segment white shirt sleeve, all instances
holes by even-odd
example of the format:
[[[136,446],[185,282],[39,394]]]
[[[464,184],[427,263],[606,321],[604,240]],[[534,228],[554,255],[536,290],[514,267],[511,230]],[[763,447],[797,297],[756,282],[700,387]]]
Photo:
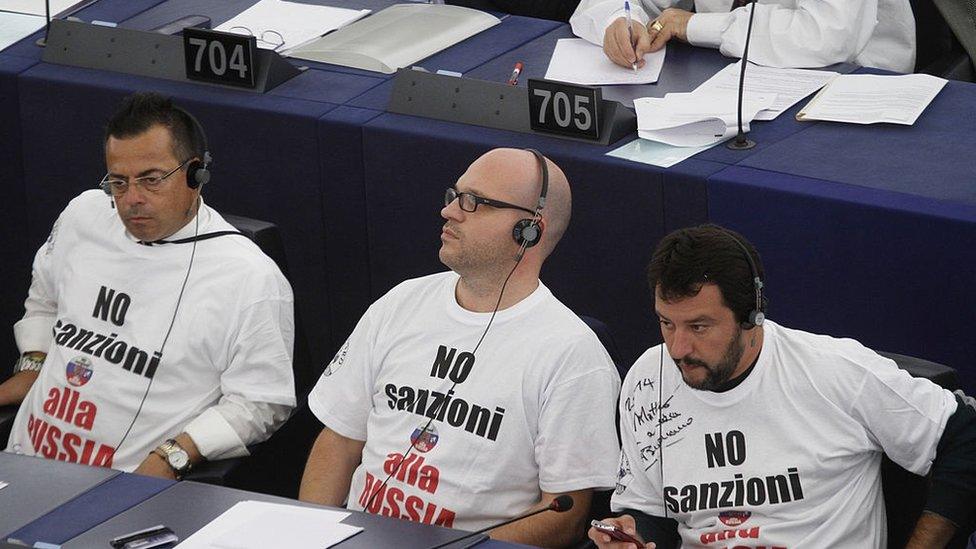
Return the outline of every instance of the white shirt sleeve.
[[[326,368],[308,397],[310,409],[323,424],[341,436],[358,441],[365,441],[367,437],[367,423],[373,404],[375,371],[379,366],[374,364],[373,351],[376,345],[376,318],[385,299],[381,298],[371,306],[357,324],[352,333]]]
[[[635,396],[635,380],[643,378],[644,369],[638,365],[645,357],[641,357],[628,374],[621,391],[619,402],[619,417],[621,448],[616,487],[611,499],[611,509],[616,512],[626,509],[633,509],[655,516],[666,516],[663,495],[661,464],[657,445],[653,441],[649,447],[642,448],[636,441],[635,431],[638,427],[634,422],[634,410],[645,403]],[[653,377],[656,385],[658,377],[655,371],[652,376],[648,374],[648,378]],[[657,387],[650,388],[656,395]],[[653,360],[657,369],[657,358]]]
[[[244,308],[239,315],[239,324],[230,345],[230,363],[220,375],[221,398],[218,403],[207,409],[188,423],[184,430],[191,437],[203,456],[208,459],[216,459],[248,455],[247,446],[267,439],[288,417],[296,404],[292,363],[292,353],[294,338],[293,304],[290,289],[285,285],[278,287],[276,297],[266,295],[263,299]]]
[[[851,415],[866,428],[869,437],[876,442],[890,459],[905,469],[922,476],[927,475],[936,455],[937,446],[950,416],[956,411],[957,403],[953,394],[926,379],[914,378],[905,371],[900,369],[890,360],[876,355],[877,363],[866,372],[860,388],[851,404]]]
[[[558,493],[589,488],[603,489],[614,486],[614,472],[618,451],[615,429],[614,404],[619,388],[619,378],[606,356],[607,367],[584,374],[556,385],[546,397],[541,409],[535,451],[536,461],[539,465],[539,489],[549,493]],[[585,357],[575,352],[572,359],[592,360],[600,358],[587,352]]]
[[[35,256],[32,268],[32,277],[25,305],[25,313],[21,320],[14,324],[14,334],[16,343],[20,353],[35,351],[47,352],[53,341],[52,329],[57,317],[58,297],[56,279],[57,269],[55,251],[61,247],[69,245],[59,240],[59,230],[68,214],[66,209],[59,217],[53,226],[48,240],[40,247]]]
[[[729,11],[715,10],[709,13],[702,9],[688,20],[687,38],[692,45],[717,48],[726,56],[741,58],[744,49],[750,9],[756,9],[748,59],[763,66],[799,68],[821,67],[840,62],[851,61],[865,46],[872,35],[877,24],[878,0],[796,0],[796,6],[792,8],[770,3],[759,3]],[[701,8],[704,2],[696,4]]]
[[[265,440],[288,419],[293,408],[287,405],[258,402],[252,402],[235,395],[221,397],[219,403],[206,410],[190,422],[184,430],[193,440],[202,456],[208,460],[213,460],[245,456],[249,454],[247,446]]]

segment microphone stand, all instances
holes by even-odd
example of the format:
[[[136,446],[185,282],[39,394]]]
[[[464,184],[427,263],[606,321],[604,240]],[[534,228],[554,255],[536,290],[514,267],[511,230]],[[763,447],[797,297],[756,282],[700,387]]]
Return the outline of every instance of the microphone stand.
[[[748,64],[748,53],[756,1],[752,0],[751,4],[747,30],[747,35],[741,62],[738,96],[738,133],[734,139],[726,144],[727,148],[734,150],[746,150],[756,147],[756,142],[747,138],[743,130],[742,113],[742,107],[744,91],[744,78],[747,62]]]
[[[37,40],[35,43],[40,47],[46,47],[47,40],[50,28],[51,17],[50,8],[50,0],[45,0],[46,18],[45,35]]]

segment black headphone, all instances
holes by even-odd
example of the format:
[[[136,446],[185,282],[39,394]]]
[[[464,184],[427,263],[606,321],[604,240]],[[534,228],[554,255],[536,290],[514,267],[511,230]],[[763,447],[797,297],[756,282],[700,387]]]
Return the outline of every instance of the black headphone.
[[[746,259],[749,266],[753,281],[755,296],[755,307],[748,313],[747,320],[739,324],[743,329],[748,330],[763,324],[765,317],[766,301],[762,293],[763,283],[753,258],[743,243],[729,231],[723,228],[719,227],[742,251]]]
[[[186,117],[191,123],[191,131],[194,135],[194,141],[198,140],[202,145],[203,151],[203,159],[194,159],[189,161],[186,165],[186,183],[189,188],[196,189],[203,185],[209,183],[211,176],[210,166],[212,162],[212,157],[210,153],[207,138],[203,127],[195,117],[187,111],[173,104],[172,108]],[[107,186],[102,186],[102,191],[111,196],[111,189]]]
[[[196,189],[203,185],[209,183],[211,177],[210,166],[212,162],[212,157],[209,151],[208,141],[203,127],[195,117],[187,111],[179,107],[174,105],[173,108],[187,117],[192,123],[193,131],[199,139],[202,145],[203,151],[203,159],[193,159],[187,164],[186,171],[186,182],[188,187],[192,189]]]
[[[545,205],[548,188],[548,168],[545,159],[541,153],[534,149],[524,149],[535,156],[540,166],[541,174],[541,190],[540,194],[533,218],[520,219],[513,227],[513,237],[515,241],[521,248],[519,255],[519,259],[526,248],[529,248],[537,244],[541,240],[542,232],[542,228],[540,225],[541,217],[541,213]]]

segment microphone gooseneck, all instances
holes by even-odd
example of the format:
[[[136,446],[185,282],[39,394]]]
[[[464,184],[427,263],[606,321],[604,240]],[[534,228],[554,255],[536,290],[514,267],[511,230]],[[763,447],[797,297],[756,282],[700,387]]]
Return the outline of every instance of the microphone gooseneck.
[[[574,501],[571,496],[564,494],[553,499],[547,507],[541,508],[489,526],[457,538],[432,547],[429,549],[440,549],[496,528],[515,522],[549,511],[554,511],[558,513],[569,511],[574,505]]]
[[[756,2],[753,0],[750,3],[750,12],[747,29],[747,33],[741,63],[738,93],[738,131],[736,137],[727,144],[727,148],[734,150],[747,150],[755,147],[756,142],[746,138],[743,129],[743,120],[742,122],[743,113],[744,77],[748,60],[748,54]]]

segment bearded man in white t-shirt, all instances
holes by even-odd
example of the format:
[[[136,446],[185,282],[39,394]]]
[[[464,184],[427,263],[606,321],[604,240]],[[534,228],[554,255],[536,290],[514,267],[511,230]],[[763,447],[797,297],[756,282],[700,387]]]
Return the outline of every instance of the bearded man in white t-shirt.
[[[915,549],[945,547],[957,526],[966,524],[976,489],[976,411],[948,391],[897,368],[894,362],[849,339],[837,339],[786,328],[764,318],[763,267],[756,249],[738,233],[713,225],[678,230],[662,239],[647,270],[664,341],[641,356],[628,373],[620,395],[621,461],[611,507],[623,516],[604,520],[648,542],[646,548],[694,547],[793,548],[819,547],[886,548],[887,525],[880,476],[882,452],[902,467],[918,475],[931,474],[930,498],[907,546]],[[590,537],[602,548],[637,549],[634,543],[612,542],[609,534],[591,528]]]
[[[567,513],[543,513],[490,531],[490,537],[541,546],[566,546],[582,535],[593,488],[613,487],[617,444],[613,423],[613,405],[619,386],[619,375],[595,334],[539,281],[540,268],[568,226],[571,208],[570,186],[560,168],[534,151],[496,148],[476,160],[445,194],[440,259],[451,271],[405,281],[374,303],[367,311],[309,396],[310,408],[325,425],[309,457],[301,487],[300,498],[413,521],[471,530],[485,528],[521,513],[548,506],[555,497],[568,493],[576,503]]]
[[[272,260],[201,200],[201,188],[209,179],[210,157],[202,127],[191,115],[154,93],[127,97],[107,125],[105,139],[106,174],[99,190],[87,190],[69,203],[35,257],[25,315],[13,328],[22,354],[12,377],[0,386],[0,405],[22,402],[12,429],[6,451],[169,478],[180,478],[200,461],[247,455],[247,446],[265,440],[289,415],[295,403],[291,357],[294,334],[292,289]]]

